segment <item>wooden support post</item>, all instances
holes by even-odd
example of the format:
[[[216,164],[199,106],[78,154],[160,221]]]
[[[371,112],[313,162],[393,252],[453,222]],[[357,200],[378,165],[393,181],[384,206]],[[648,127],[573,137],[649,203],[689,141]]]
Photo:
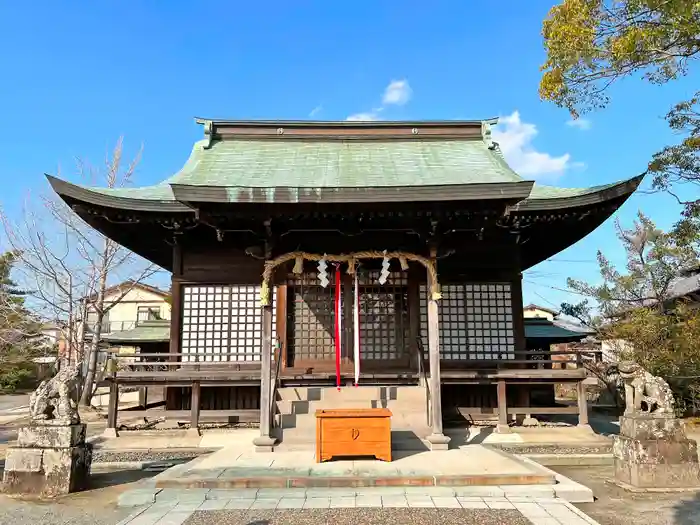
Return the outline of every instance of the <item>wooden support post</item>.
[[[117,429],[118,417],[118,412],[119,392],[118,383],[115,381],[111,381],[109,389],[108,414],[107,421],[107,427],[104,432],[104,437],[117,437],[118,435]]]
[[[578,415],[578,426],[592,430],[589,424],[588,413],[588,406],[587,402],[585,385],[583,379],[577,383],[577,387]]]
[[[438,303],[432,296],[431,291],[428,286],[428,310],[427,314],[430,374],[429,391],[432,434],[426,438],[431,445],[431,450],[447,450],[450,438],[443,434],[443,428],[441,398],[440,362],[439,345],[439,330]],[[431,248],[431,261],[435,264],[436,252],[436,248]]]
[[[271,369],[272,363],[272,308],[270,304],[263,307],[262,318],[263,328],[261,364],[260,414],[260,435],[254,439],[255,450],[261,452],[272,452],[276,439],[271,436],[271,409],[272,373]]]
[[[506,385],[505,380],[497,380],[497,393],[498,415],[498,423],[496,429],[496,433],[510,433],[510,428],[508,424],[507,406]]]
[[[139,405],[143,410],[147,410],[148,406],[148,386],[144,386],[139,388]]]
[[[530,407],[530,385],[526,384],[518,385],[518,405],[521,407]],[[537,426],[537,420],[531,417],[531,413],[527,412],[523,414],[515,414],[514,420],[517,425],[530,426]]]
[[[191,407],[190,428],[189,432],[192,434],[200,435],[199,430],[199,426],[201,402],[201,389],[199,381],[192,382],[191,393]]]
[[[173,274],[171,280],[171,312],[170,331],[169,354],[179,354],[181,350],[182,324],[183,312],[183,285],[181,281],[182,275],[182,248],[177,242],[173,248]],[[179,389],[166,386],[165,393],[166,409],[172,410],[176,409],[180,401],[177,393]],[[172,355],[169,359],[170,363],[178,361],[177,355]]]

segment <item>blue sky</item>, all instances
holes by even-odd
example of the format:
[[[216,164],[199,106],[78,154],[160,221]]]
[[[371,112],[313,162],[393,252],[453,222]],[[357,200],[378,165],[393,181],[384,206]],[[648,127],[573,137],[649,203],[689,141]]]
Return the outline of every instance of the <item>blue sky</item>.
[[[543,56],[540,24],[554,2],[537,0],[504,0],[497,4],[480,2],[398,0],[229,2],[72,2],[0,2],[0,108],[0,202],[8,215],[16,215],[26,194],[45,190],[44,172],[55,173],[60,165],[64,178],[74,177],[75,156],[99,163],[122,134],[129,154],[144,146],[144,156],[135,178],[138,185],[154,184],[179,170],[202,131],[192,117],[343,120],[356,114],[385,119],[473,119],[504,116],[496,136],[516,170],[545,184],[580,187],[626,179],[642,172],[652,153],[674,140],[662,118],[673,102],[690,96],[697,75],[660,88],[633,78],[614,87],[611,106],[573,127],[566,111],[539,101],[537,90]],[[610,220],[588,238],[525,274],[525,301],[551,305],[578,299],[565,292],[567,276],[586,279],[596,278],[595,251],[601,248],[615,260],[621,256]],[[670,196],[637,194],[615,215],[628,224],[640,208],[665,228],[677,218],[680,208]]]

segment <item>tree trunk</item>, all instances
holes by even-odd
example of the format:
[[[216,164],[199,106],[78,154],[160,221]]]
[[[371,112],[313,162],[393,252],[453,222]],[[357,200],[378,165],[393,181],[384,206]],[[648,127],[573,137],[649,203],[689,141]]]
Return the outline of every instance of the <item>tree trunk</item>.
[[[80,400],[80,405],[89,407],[93,396],[98,357],[104,314],[104,302],[107,285],[108,262],[110,250],[110,244],[112,241],[105,239],[100,265],[96,299],[92,306],[96,313],[96,322],[92,332],[93,337],[89,349],[89,354],[88,365]]]

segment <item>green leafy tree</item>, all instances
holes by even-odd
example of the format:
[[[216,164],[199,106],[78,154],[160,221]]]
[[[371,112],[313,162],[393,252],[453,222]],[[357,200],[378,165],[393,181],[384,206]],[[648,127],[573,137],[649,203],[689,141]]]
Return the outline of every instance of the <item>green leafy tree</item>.
[[[587,112],[607,106],[609,102],[609,88],[620,79],[639,75],[653,84],[665,84],[686,75],[700,56],[700,0],[565,0],[551,9],[542,27],[546,54],[540,86],[540,97],[568,109],[574,119]],[[671,129],[684,137],[678,144],[668,146],[652,157],[648,171],[653,176],[653,188],[672,192],[675,185],[688,183],[700,186],[700,90],[687,100],[678,102],[665,116]],[[682,202],[685,206],[685,217],[678,227],[681,241],[697,242],[700,200],[692,199]]]
[[[681,400],[696,400],[700,391],[700,308],[687,302],[676,290],[675,286],[684,271],[697,264],[697,254],[693,247],[678,241],[676,236],[658,229],[650,219],[640,213],[632,229],[624,229],[617,223],[618,237],[626,253],[625,270],[620,270],[599,251],[597,255],[601,280],[597,285],[569,278],[568,284],[573,291],[589,298],[578,304],[562,304],[562,312],[578,318],[597,330],[599,337],[612,343],[612,350],[618,359],[633,359],[653,374],[666,378],[672,385]]]

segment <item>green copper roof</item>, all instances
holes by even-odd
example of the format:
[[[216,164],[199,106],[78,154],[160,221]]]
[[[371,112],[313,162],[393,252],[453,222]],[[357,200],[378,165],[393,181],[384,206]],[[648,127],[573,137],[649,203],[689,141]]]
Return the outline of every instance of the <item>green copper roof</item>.
[[[553,344],[557,342],[565,342],[578,341],[584,338],[590,334],[584,331],[580,332],[571,330],[558,325],[553,322],[546,319],[530,318],[524,318],[525,337],[528,339],[545,339],[549,341]]]
[[[354,141],[326,140],[303,141],[297,140],[231,140],[215,142],[210,149],[203,149],[203,143],[198,143],[184,168],[167,182],[174,184],[243,188],[247,187],[260,188],[289,187],[294,188],[352,188],[375,186],[397,187],[436,185],[456,185],[472,183],[522,182],[521,178],[496,154],[482,141],[432,140]]]
[[[102,336],[102,340],[114,344],[133,344],[151,342],[167,342],[170,338],[170,321],[148,321],[138,324],[134,329],[113,332]]]
[[[574,206],[592,202],[602,194],[612,197],[617,193],[633,192],[639,182],[635,179],[621,183],[585,189],[571,189],[542,186],[523,179],[508,166],[497,146],[490,139],[489,125],[494,121],[459,123],[443,124],[457,130],[461,125],[463,136],[430,136],[430,127],[436,123],[425,123],[425,135],[420,123],[407,123],[416,128],[406,136],[375,138],[315,135],[301,138],[284,135],[285,128],[279,127],[279,135],[257,137],[248,130],[241,134],[217,135],[212,130],[212,121],[203,121],[208,138],[195,144],[188,160],[180,171],[162,183],[149,187],[109,189],[83,187],[48,177],[52,185],[61,196],[108,207],[168,212],[191,211],[186,202],[256,202],[263,203],[336,202],[437,201],[483,199],[509,199],[520,203],[516,208],[538,208]],[[358,124],[337,122],[325,124],[340,133]],[[323,123],[279,123],[287,125],[289,130],[319,126]],[[225,125],[256,127],[256,123],[235,123],[220,121]],[[383,123],[385,129],[402,123]]]

